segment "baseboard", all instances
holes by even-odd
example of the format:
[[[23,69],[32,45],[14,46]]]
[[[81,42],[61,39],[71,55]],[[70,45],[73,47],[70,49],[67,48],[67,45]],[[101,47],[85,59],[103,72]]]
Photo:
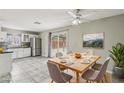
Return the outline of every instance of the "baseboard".
[[[42,57],[46,57],[47,59],[47,56],[40,56]]]

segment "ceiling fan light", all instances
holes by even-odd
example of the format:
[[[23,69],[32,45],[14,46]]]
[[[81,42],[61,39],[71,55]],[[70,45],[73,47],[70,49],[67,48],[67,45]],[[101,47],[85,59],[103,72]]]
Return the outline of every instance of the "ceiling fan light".
[[[76,20],[73,20],[72,25],[78,25],[82,22],[78,19],[74,19]]]
[[[80,25],[81,21],[80,18],[79,20],[78,18],[77,20]]]
[[[73,20],[72,25],[78,25],[77,20]]]

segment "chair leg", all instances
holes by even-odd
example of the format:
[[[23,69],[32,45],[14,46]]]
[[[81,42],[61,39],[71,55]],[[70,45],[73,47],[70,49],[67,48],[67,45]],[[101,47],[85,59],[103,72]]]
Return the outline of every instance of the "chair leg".
[[[94,83],[94,81],[89,82],[92,83]]]
[[[92,81],[86,80],[86,83],[94,83],[96,81]]]
[[[86,83],[88,83],[88,80],[86,80]]]
[[[103,75],[103,82],[106,83],[106,79]]]
[[[53,80],[51,80],[51,83],[53,83]]]
[[[70,81],[69,79],[69,83],[72,83]]]
[[[102,78],[101,82],[104,83],[104,80]]]
[[[92,83],[95,83],[95,81],[92,81]]]
[[[91,81],[88,82],[91,83]]]
[[[104,75],[104,79],[106,83],[107,82],[107,78],[105,73]]]
[[[100,81],[95,81],[98,83],[100,83]]]

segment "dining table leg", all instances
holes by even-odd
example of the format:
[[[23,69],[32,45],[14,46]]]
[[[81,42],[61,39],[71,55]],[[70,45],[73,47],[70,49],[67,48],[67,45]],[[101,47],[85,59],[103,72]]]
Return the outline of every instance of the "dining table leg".
[[[79,76],[79,72],[76,72],[76,82],[79,83],[80,77]]]

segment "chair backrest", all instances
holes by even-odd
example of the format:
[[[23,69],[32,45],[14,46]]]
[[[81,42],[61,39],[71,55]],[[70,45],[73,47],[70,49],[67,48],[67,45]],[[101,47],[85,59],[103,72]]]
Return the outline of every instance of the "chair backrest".
[[[94,55],[94,51],[91,49],[90,49],[86,51],[86,54],[89,55]]]
[[[72,51],[68,51],[67,54],[69,54],[74,53]]]
[[[57,83],[65,83],[66,82],[63,77],[61,73],[60,69],[58,65],[52,62],[48,61],[47,64],[50,76],[54,82],[55,81]]]
[[[108,57],[104,62],[101,68],[100,69],[99,73],[96,79],[97,80],[101,80],[106,72],[108,64],[110,60],[110,57]]]
[[[57,52],[56,55],[56,57],[62,57],[64,55],[60,52]]]

